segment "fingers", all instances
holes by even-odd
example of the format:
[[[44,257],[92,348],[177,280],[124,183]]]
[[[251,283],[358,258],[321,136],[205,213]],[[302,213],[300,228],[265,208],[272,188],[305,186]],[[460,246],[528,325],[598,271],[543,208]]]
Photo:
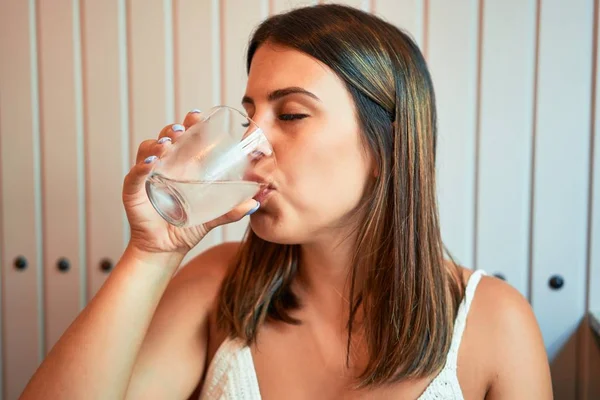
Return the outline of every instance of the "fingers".
[[[183,124],[174,124],[165,126],[161,131],[157,140],[145,140],[139,145],[136,157],[136,163],[131,169],[124,180],[123,193],[125,195],[129,194],[134,195],[143,189],[146,180],[153,169],[154,165],[159,158],[164,155],[177,140],[186,130],[200,120],[200,110],[194,109],[187,114]]]
[[[151,155],[142,161],[136,164],[129,172],[124,179],[123,190],[123,195],[134,195],[140,191],[143,187],[148,176],[151,172],[158,157],[155,155]]]
[[[205,225],[208,229],[212,229],[218,226],[238,221],[244,217],[250,215],[254,213],[260,209],[260,203],[253,199],[249,199],[242,203],[226,214],[207,223]]]
[[[171,138],[167,136],[163,137],[158,140],[146,140],[142,142],[138,148],[136,159],[136,164],[140,163],[148,157],[154,155],[160,158],[168,149],[172,142]]]
[[[171,124],[164,127],[160,132],[158,136],[158,144],[166,144],[166,142],[175,143],[180,136],[190,127],[199,121],[201,117],[201,112],[197,109],[192,109],[186,116],[183,124]],[[147,158],[149,156],[154,155],[161,156],[162,152],[157,153],[156,145],[157,141],[150,139],[142,142],[138,148],[136,159],[136,164]]]
[[[184,125],[178,124],[171,124],[173,125],[168,125],[163,128],[159,134],[159,139],[166,137],[170,138],[172,142],[176,142],[177,139],[184,133],[185,129]]]
[[[201,120],[201,115],[202,117],[201,111],[197,109],[194,109],[189,112],[186,116],[183,122],[183,126],[184,126],[186,130]]]

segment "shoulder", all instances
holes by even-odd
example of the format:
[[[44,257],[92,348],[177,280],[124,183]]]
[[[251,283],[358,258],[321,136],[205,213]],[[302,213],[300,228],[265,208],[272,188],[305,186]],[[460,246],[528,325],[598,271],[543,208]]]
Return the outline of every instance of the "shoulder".
[[[160,301],[158,312],[164,315],[171,314],[168,318],[172,320],[177,316],[190,323],[202,323],[209,315],[210,309],[219,291],[223,279],[227,272],[228,267],[236,253],[239,243],[224,243],[209,248],[194,258],[184,266],[180,268],[170,282]]]
[[[176,273],[171,283],[172,289],[181,292],[187,292],[191,290],[195,297],[202,297],[203,302],[212,301],[217,294],[224,278],[240,246],[240,242],[225,242],[209,248],[191,260]]]
[[[468,316],[463,343],[465,352],[473,352],[464,356],[470,359],[477,358],[476,364],[480,364],[486,372],[486,382],[487,398],[514,398],[527,394],[529,398],[551,398],[551,385],[548,361],[541,333],[531,306],[525,297],[509,284],[495,277],[483,276],[476,289]]]
[[[230,264],[236,255],[241,243],[239,242],[226,242],[210,247],[191,260],[178,271],[175,277],[181,276],[190,279],[202,279],[207,278],[212,280],[222,278],[226,273]]]

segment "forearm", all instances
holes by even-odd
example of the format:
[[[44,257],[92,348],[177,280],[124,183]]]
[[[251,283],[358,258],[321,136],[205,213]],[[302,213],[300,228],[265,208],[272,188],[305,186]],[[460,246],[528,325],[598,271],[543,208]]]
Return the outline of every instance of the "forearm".
[[[132,249],[128,248],[108,279],[98,293],[72,324],[54,347],[33,377],[23,394],[22,399],[55,398],[103,398],[118,399],[124,397],[137,355],[158,304],[173,274],[183,257],[179,255],[166,255],[153,259],[142,257]]]

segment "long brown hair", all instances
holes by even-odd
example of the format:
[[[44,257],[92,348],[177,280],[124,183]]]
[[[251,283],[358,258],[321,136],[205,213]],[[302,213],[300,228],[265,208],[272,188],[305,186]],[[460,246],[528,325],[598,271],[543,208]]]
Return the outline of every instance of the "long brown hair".
[[[250,42],[247,55],[248,71],[256,50],[267,41],[303,52],[324,63],[342,79],[353,98],[364,145],[373,157],[379,173],[359,208],[360,223],[356,227],[356,243],[351,266],[347,356],[349,360],[353,327],[359,308],[366,310],[360,328],[367,344],[368,362],[362,374],[357,378],[359,387],[378,385],[431,375],[442,367],[451,342],[455,316],[462,296],[463,287],[458,266],[447,267],[444,260],[444,247],[441,239],[435,191],[436,113],[434,91],[423,55],[410,37],[394,26],[370,14],[342,5],[319,5],[298,9],[268,18],[257,28]],[[228,275],[224,280],[219,299],[219,326],[230,335],[242,338],[249,344],[256,340],[258,328],[267,320],[299,323],[289,312],[301,306],[291,287],[299,266],[299,246],[270,243],[261,239],[249,229]]]

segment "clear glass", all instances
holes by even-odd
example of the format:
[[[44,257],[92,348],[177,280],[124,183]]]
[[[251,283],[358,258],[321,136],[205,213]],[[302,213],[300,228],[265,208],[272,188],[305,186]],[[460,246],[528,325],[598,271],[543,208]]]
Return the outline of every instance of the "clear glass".
[[[154,168],[146,183],[146,189],[149,199],[156,210],[167,222],[178,227],[195,226],[205,223],[225,214],[240,204],[254,196],[269,184],[276,164],[273,150],[264,133],[254,122],[243,113],[233,108],[225,106],[217,106],[201,114],[201,120],[186,131],[172,144],[167,152],[157,160]]]

